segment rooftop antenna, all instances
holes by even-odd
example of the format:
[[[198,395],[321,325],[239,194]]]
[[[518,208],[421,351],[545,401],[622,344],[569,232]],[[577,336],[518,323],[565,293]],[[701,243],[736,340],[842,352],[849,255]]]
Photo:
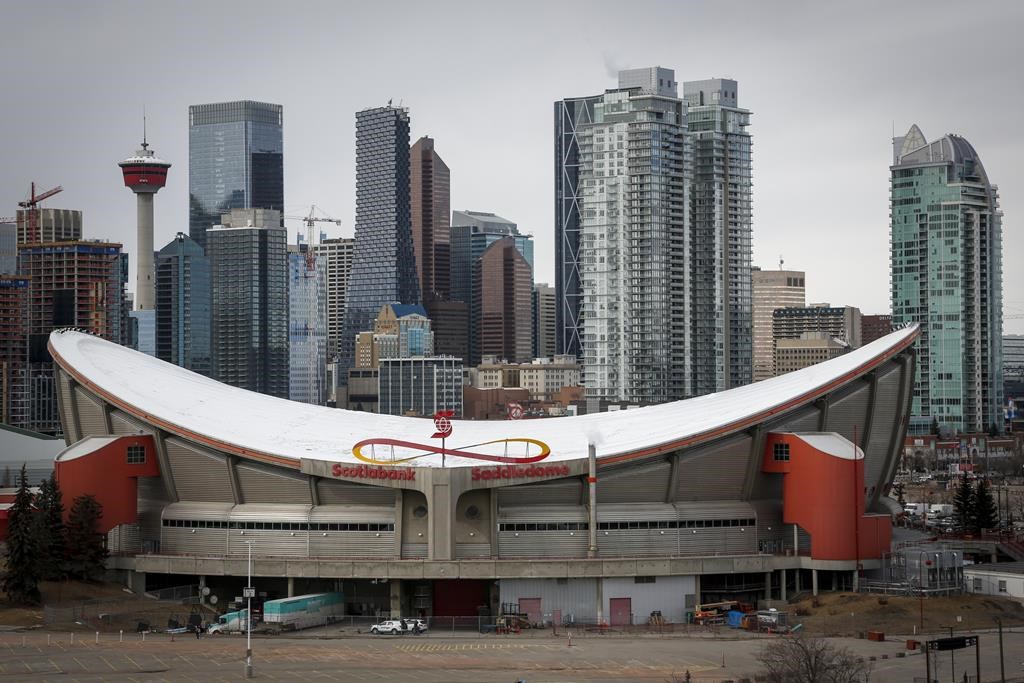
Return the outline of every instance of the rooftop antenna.
[[[780,253],[779,262],[779,271],[783,270],[784,262],[783,256]]]
[[[147,136],[146,121],[146,112],[145,105],[143,105],[143,138],[142,147],[144,150],[148,148]]]

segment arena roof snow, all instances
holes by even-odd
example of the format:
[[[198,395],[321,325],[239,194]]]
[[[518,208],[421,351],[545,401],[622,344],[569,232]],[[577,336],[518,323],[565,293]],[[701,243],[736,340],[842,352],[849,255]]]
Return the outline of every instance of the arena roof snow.
[[[298,468],[301,459],[440,467],[442,463],[435,426],[431,419],[382,415],[319,407],[272,397],[223,384],[152,357],[81,332],[62,330],[50,334],[50,349],[56,361],[80,383],[122,410],[168,431],[240,455]],[[909,326],[835,359],[802,370],[724,392],[634,410],[569,417],[513,421],[454,421],[452,434],[446,438],[446,466],[471,466],[498,462],[563,461],[588,457],[588,444],[594,444],[598,458],[615,461],[679,448],[743,429],[841,386],[907,348],[918,336],[917,326]]]

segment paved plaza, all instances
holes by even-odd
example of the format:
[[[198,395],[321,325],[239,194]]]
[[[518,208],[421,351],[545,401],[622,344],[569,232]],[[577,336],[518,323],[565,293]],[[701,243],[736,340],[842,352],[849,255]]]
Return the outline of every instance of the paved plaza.
[[[270,681],[387,681],[425,683],[549,683],[655,681],[662,683],[688,670],[696,681],[725,681],[757,673],[756,655],[765,640],[667,636],[597,637],[575,638],[571,647],[563,637],[381,637],[327,638],[253,638],[255,678]],[[168,681],[216,682],[244,680],[245,637],[177,637],[125,634],[123,643],[117,634],[96,634],[44,633],[0,633],[0,681]],[[921,655],[895,656],[904,650],[904,641],[874,642],[838,638],[836,642],[866,657],[875,656],[873,683],[905,683],[925,674]],[[1004,635],[1008,681],[1024,675],[1024,632]],[[998,647],[995,634],[982,634],[982,681],[999,681]],[[973,651],[957,652],[958,681],[965,664],[975,669]],[[948,652],[939,656],[941,682],[951,681]]]

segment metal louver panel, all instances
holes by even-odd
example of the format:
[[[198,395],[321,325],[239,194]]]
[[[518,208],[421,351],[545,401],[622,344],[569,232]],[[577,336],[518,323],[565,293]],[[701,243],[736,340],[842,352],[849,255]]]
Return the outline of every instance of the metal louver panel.
[[[640,521],[663,520],[677,520],[677,509],[673,504],[657,503],[631,504],[605,504],[599,491],[598,497],[597,518],[599,523],[605,521]]]
[[[60,395],[68,433],[69,443],[75,443],[81,439],[80,425],[75,424],[73,408],[75,399],[70,385],[70,381],[66,373],[58,369],[57,373],[60,391]]]
[[[82,436],[101,436],[108,435],[101,402],[95,399],[80,387],[76,387],[74,393],[79,415]]]
[[[141,551],[141,542],[140,529],[138,524],[121,524],[107,532],[107,549],[112,554],[120,554],[137,553]]]
[[[741,497],[751,446],[751,438],[745,435],[740,437],[735,437],[710,445],[693,455],[685,454],[680,457],[676,501],[694,501],[717,500]],[[599,505],[601,500],[600,489],[598,495]]]
[[[527,531],[523,532],[498,532],[498,541],[499,553],[502,558],[523,557],[579,558],[586,556],[588,543],[586,531]]]
[[[266,503],[311,502],[308,481],[304,475],[295,475],[279,469],[241,462],[235,463],[242,499],[246,503]]]
[[[572,478],[541,484],[533,484],[505,487],[497,489],[499,506],[556,505],[580,505],[582,490],[582,481],[578,478]]]
[[[166,451],[179,498],[183,500],[233,503],[233,496],[228,481],[227,465],[223,456],[209,453],[173,436],[165,440]]]
[[[148,428],[131,418],[121,411],[115,409],[111,411],[111,424],[113,433],[119,435],[132,435],[152,433],[152,427]]]
[[[498,516],[498,523],[517,522],[587,522],[587,507],[580,506],[538,505],[529,507],[499,507]],[[598,509],[602,509],[599,504]]]
[[[401,551],[403,559],[425,559],[428,554],[428,547],[426,543],[403,543]]]
[[[141,539],[145,541],[159,541],[160,537],[161,518],[163,510],[168,503],[165,487],[160,477],[140,477],[137,481],[137,516]]]
[[[395,532],[338,532],[330,531],[328,532],[310,532],[310,555],[316,557],[361,558],[388,558],[393,557],[395,550]]]
[[[310,515],[311,505],[265,504],[240,504],[231,508],[229,515],[229,521],[254,521],[275,522],[306,523]]]
[[[784,419],[769,423],[767,426],[767,431],[774,432],[816,432],[819,430],[820,412],[817,408],[812,407],[808,407],[789,414]]]
[[[184,528],[164,525],[161,529],[161,551],[174,554],[209,555],[225,555],[227,548],[228,528]],[[177,520],[219,522],[227,523],[232,504],[214,503],[175,503],[165,507],[162,516],[163,520]]]
[[[395,510],[394,506],[321,505],[312,508],[309,514],[309,522],[340,522],[351,523],[356,522],[379,523],[395,523]]]
[[[491,548],[490,543],[457,543],[455,553],[456,559],[490,558],[491,554]]]
[[[887,452],[896,422],[900,418],[899,391],[901,380],[901,372],[898,366],[892,366],[892,370],[879,378],[872,420],[870,439],[865,448],[864,483],[869,492],[880,484],[879,479],[882,474],[890,454]]]
[[[832,401],[829,407],[826,431],[838,433],[850,441],[854,443],[854,432],[856,427],[858,443],[863,434],[866,423],[868,400],[870,396],[870,385],[863,381],[855,381],[847,392],[843,396]]]
[[[325,479],[319,479],[316,484],[321,505],[343,505],[347,504],[356,505],[393,505],[395,498],[394,489]]]
[[[652,465],[629,468],[604,474],[599,478],[597,499],[600,506],[606,503],[636,503],[664,501],[667,491],[671,466],[666,460]]]

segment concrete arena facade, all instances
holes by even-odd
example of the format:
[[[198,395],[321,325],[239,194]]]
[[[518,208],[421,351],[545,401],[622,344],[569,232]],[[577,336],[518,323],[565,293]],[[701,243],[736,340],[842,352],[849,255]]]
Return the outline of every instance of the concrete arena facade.
[[[339,586],[363,599],[349,609],[374,614],[460,616],[484,604],[494,613],[500,603],[517,602],[541,621],[564,615],[622,623],[643,621],[654,608],[674,622],[699,603],[728,598],[781,598],[802,588],[850,587],[858,567],[872,568],[889,543],[887,498],[907,425],[914,378],[916,327],[911,325],[837,359],[778,378],[714,395],[617,413],[513,422],[455,422],[443,457],[430,420],[362,414],[298,404],[237,389],[77,331],[54,331],[49,347],[56,363],[61,420],[69,447],[56,464],[67,497],[95,466],[103,466],[108,481],[130,480],[132,487],[92,485],[111,516],[105,516],[113,566],[137,587],[187,578],[233,592],[246,574],[245,554],[252,543],[255,575],[276,596]],[[819,482],[835,494],[804,496],[808,482]]]

